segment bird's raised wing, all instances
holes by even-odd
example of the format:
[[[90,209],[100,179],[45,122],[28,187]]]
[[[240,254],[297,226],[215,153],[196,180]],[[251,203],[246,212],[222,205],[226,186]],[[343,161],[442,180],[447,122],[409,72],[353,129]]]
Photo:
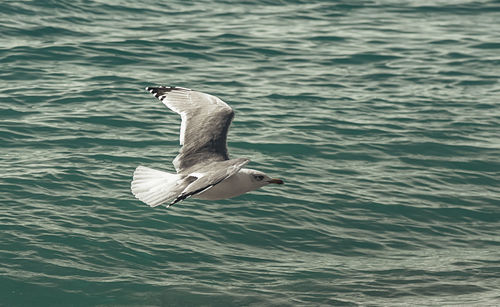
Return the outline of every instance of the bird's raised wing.
[[[146,89],[159,99],[169,108],[173,111],[181,115],[180,143],[182,147],[178,156],[174,159],[173,163],[178,173],[183,171],[199,163],[205,164],[210,162],[228,160],[229,158],[226,145],[227,135],[229,127],[234,116],[234,113],[230,106],[217,97],[185,88],[177,87],[162,87],[147,87]]]

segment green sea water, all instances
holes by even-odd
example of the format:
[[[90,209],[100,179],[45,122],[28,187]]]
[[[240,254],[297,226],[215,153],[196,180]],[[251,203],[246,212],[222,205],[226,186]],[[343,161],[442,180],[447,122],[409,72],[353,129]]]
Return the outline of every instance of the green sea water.
[[[197,1],[117,0],[103,1],[0,1],[0,306],[494,306],[500,303],[500,0],[474,1],[368,1]],[[173,172],[172,161],[179,149],[179,117],[143,89],[155,85],[182,86],[216,95],[233,107],[236,115],[229,132],[228,145],[231,158],[251,158],[249,166],[285,180],[285,186],[272,186],[232,199],[217,201],[187,200],[170,208],[150,208],[133,197],[129,189],[133,172],[138,164]]]

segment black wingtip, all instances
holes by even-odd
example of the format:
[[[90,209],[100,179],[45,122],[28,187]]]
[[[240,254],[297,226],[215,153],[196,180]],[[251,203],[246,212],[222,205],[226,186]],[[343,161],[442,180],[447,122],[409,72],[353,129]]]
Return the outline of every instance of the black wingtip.
[[[181,201],[182,201],[190,196],[191,195],[181,195],[179,196],[166,207],[168,208],[172,206]]]
[[[191,89],[174,86],[160,86],[156,87],[146,87],[145,89],[155,96],[157,98],[163,101],[163,100],[167,95],[169,93],[175,91],[191,91],[189,90]]]
[[[168,92],[173,90],[182,89],[184,89],[179,87],[173,86],[156,86],[154,87],[146,87],[145,89],[148,91],[163,90]]]
[[[146,87],[145,89],[150,92],[154,91],[158,91],[160,90],[165,92],[178,91],[176,90],[183,91],[191,91],[189,90],[191,89],[182,87],[174,86],[158,86],[154,87]]]

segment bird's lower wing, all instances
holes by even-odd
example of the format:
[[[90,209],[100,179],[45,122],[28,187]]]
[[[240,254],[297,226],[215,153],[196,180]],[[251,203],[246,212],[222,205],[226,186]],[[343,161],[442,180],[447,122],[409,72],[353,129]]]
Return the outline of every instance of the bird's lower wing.
[[[244,158],[240,158],[238,159],[233,159],[219,162],[215,162],[208,164],[192,173],[190,176],[199,178],[188,185],[176,199],[170,203],[170,206],[176,203],[194,195],[199,194],[208,190],[222,181],[237,173],[246,164],[251,160]]]

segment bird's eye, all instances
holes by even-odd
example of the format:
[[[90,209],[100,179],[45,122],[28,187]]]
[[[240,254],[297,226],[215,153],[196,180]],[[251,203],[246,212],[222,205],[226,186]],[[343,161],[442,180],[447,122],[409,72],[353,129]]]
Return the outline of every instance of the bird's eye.
[[[260,175],[258,175],[253,177],[256,179],[254,180],[261,181],[264,179],[264,176]]]

